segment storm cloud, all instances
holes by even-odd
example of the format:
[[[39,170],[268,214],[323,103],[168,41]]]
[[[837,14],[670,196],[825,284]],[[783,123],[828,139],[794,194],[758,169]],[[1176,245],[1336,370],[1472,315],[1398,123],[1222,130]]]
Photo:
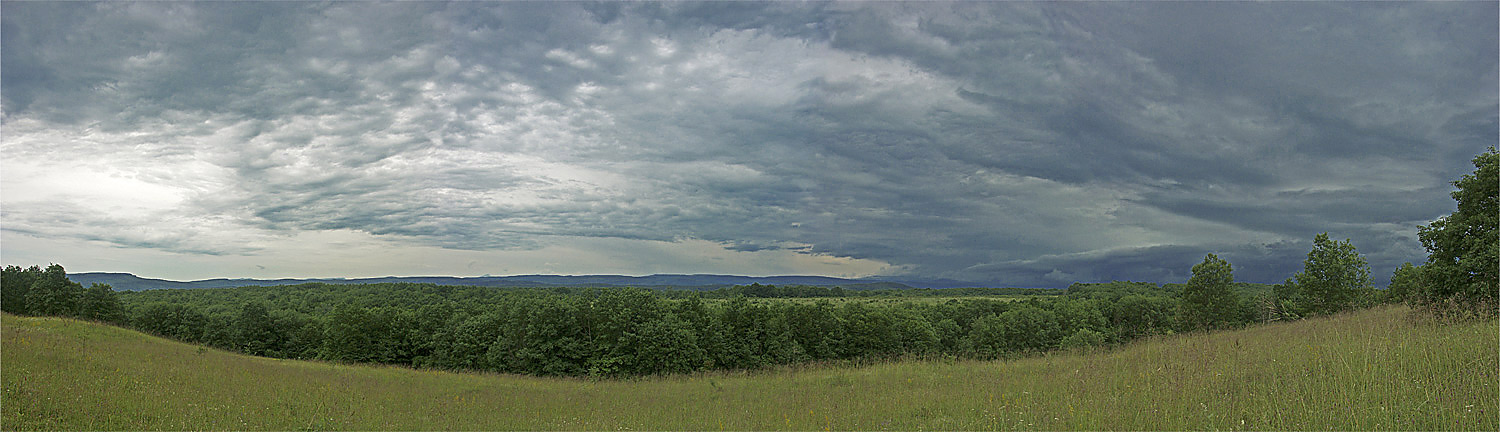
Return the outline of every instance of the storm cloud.
[[[998,286],[1065,286],[1070,282],[1124,279],[1180,283],[1205,253],[1218,253],[1234,264],[1238,281],[1277,282],[1296,272],[1316,233],[1353,240],[1381,283],[1400,262],[1423,260],[1416,227],[1453,210],[1448,182],[1469,171],[1468,159],[1500,140],[1495,2],[1411,3],[597,3],[5,2],[2,7],[0,229],[7,265],[54,260],[74,271],[132,271],[167,278],[559,273],[726,273],[943,278]]]

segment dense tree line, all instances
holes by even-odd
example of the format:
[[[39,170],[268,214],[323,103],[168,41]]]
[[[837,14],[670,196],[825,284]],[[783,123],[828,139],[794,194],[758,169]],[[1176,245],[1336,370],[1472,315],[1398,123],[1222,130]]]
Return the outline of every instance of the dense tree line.
[[[959,296],[941,301],[832,301],[833,295],[851,293],[833,288],[750,285],[709,292],[656,291],[637,288],[500,288],[401,283],[354,285],[312,283],[293,286],[115,292],[100,284],[86,290],[68,280],[61,266],[4,269],[4,298],[23,298],[19,304],[3,303],[9,313],[60,315],[120,323],[163,336],[261,356],[544,375],[587,376],[629,376],[762,367],[816,361],[863,361],[906,357],[999,358],[1058,349],[1099,347],[1172,332],[1229,327],[1270,319],[1271,290],[1262,285],[1233,282],[1229,263],[1209,254],[1186,285],[1125,282],[1077,285],[1020,300],[982,296],[1003,291],[973,289],[952,291]],[[945,290],[902,290],[910,293],[874,297],[931,296]],[[1327,290],[1312,289],[1306,295],[1319,296]]]
[[[405,284],[340,285],[315,283],[292,286],[106,293],[118,312],[110,319],[158,335],[261,356],[549,375],[633,376],[715,369],[743,369],[815,361],[858,361],[904,357],[996,358],[1057,349],[1101,346],[1178,330],[1176,291],[1153,284],[1081,284],[1061,295],[1018,301],[978,297],[942,301],[834,302],[816,297],[786,301],[757,301],[742,294],[727,300],[705,299],[701,294],[679,299],[662,292],[643,289],[506,289]],[[4,292],[29,280],[29,296],[67,279],[60,266],[53,266],[52,280],[41,270],[6,269]],[[25,314],[54,314],[100,320],[75,304],[71,313],[54,313],[35,302],[39,308],[13,311]],[[40,300],[57,296],[35,295]]]
[[[402,283],[343,285],[314,283],[290,286],[115,293],[107,284],[85,288],[68,280],[62,266],[6,267],[0,280],[0,310],[13,314],[66,316],[124,324],[159,335],[262,356],[547,375],[586,376],[632,376],[716,369],[744,369],[813,361],[853,361],[907,357],[998,358],[1057,349],[1105,346],[1165,333],[1219,329],[1272,320],[1334,313],[1384,302],[1403,301],[1441,313],[1495,314],[1497,238],[1497,157],[1493,148],[1473,160],[1477,171],[1455,182],[1458,211],[1421,228],[1418,235],[1430,253],[1427,263],[1396,268],[1388,291],[1371,287],[1369,265],[1349,241],[1318,234],[1300,272],[1275,286],[1235,282],[1231,263],[1209,253],[1184,285],[1131,282],[1075,284],[1062,291],[992,289],[856,291],[828,287],[749,285],[704,292],[651,290],[635,288],[491,288]],[[847,297],[921,297],[954,294],[944,301],[831,301]],[[1017,301],[987,296],[1030,293],[1027,300]]]
[[[910,356],[957,356],[989,358],[1059,348],[1072,335],[1071,346],[1101,346],[1118,340],[1097,300],[1009,301],[994,299],[877,303],[853,301],[836,304],[828,300],[758,301],[742,296],[720,301],[694,297],[676,300],[656,291],[636,288],[592,289],[562,293],[531,289],[507,289],[399,284],[349,285],[306,284],[282,289],[273,299],[262,286],[232,289],[131,292],[124,295],[136,328],[175,338],[267,356],[550,375],[626,376],[686,372],[708,369],[742,369],[812,361],[866,360]],[[370,303],[398,291],[412,294],[385,306]],[[437,291],[458,295],[463,301],[445,300]],[[332,305],[311,308],[310,296]],[[1162,328],[1136,331],[1142,335],[1172,330]]]
[[[816,361],[862,361],[908,357],[1000,358],[1058,349],[1106,346],[1159,334],[1230,327],[1272,319],[1333,312],[1374,302],[1367,266],[1349,243],[1330,241],[1324,233],[1316,238],[1303,272],[1275,287],[1234,282],[1230,263],[1212,254],[1192,269],[1193,276],[1185,285],[1124,282],[1081,284],[1016,301],[983,295],[1002,291],[975,289],[952,291],[959,296],[941,301],[833,301],[829,297],[847,296],[851,291],[824,287],[749,285],[708,292],[655,291],[637,288],[492,288],[403,283],[352,285],[312,283],[292,286],[150,291],[115,293],[105,284],[86,289],[68,280],[62,267],[5,268],[2,289],[7,313],[68,316],[126,324],[154,334],[261,356],[544,375],[587,376],[629,376],[762,367]],[[931,296],[944,290],[904,290],[903,296]]]
[[[93,284],[87,288],[68,279],[64,268],[57,264],[51,264],[45,270],[38,266],[23,268],[14,265],[6,266],[0,274],[0,310],[11,314],[61,316],[116,323],[125,323],[126,314],[109,284]]]

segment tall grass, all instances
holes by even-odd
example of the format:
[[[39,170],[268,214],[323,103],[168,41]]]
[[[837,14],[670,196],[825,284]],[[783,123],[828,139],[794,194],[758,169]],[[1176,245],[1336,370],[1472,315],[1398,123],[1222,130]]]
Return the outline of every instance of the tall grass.
[[[328,364],[248,357],[150,337],[131,331],[64,319],[3,317],[0,381],[0,426],[7,430],[56,429],[275,429],[431,429],[704,430],[1145,429],[1311,430],[1315,429],[1500,430],[1500,336],[1495,320],[1440,326],[1411,320],[1406,308],[1390,307],[1331,317],[1211,334],[1186,335],[1139,342],[1110,352],[1060,354],[1009,361],[897,362],[857,368],[811,367],[747,373],[718,373],[618,381],[598,381],[473,374]]]

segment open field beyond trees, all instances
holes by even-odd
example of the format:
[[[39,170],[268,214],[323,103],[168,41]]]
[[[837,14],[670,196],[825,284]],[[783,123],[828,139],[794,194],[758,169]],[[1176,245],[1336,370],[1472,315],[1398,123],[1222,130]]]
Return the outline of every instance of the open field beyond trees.
[[[1110,351],[1060,353],[1006,361],[897,361],[862,367],[824,366],[611,380],[459,373],[271,359],[242,355],[154,337],[134,331],[71,319],[4,316],[1,420],[6,430],[69,429],[211,429],[268,430],[327,429],[395,430],[428,429],[867,430],[978,429],[1495,430],[1500,427],[1500,340],[1494,319],[1447,326],[1417,320],[1406,307],[1389,306],[1332,316],[1209,334],[1198,333],[1141,340]]]

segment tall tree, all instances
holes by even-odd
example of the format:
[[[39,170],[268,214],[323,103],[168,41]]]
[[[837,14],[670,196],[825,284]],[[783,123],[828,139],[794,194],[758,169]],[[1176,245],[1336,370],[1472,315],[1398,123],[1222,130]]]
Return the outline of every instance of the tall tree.
[[[275,323],[264,305],[258,302],[249,302],[244,304],[239,314],[235,317],[231,328],[233,344],[240,350],[249,354],[262,356],[279,352],[284,344],[283,338],[277,330]]]
[[[67,279],[65,270],[61,265],[51,264],[43,272],[40,278],[34,282],[27,293],[26,301],[28,312],[39,315],[64,316],[76,316],[78,312],[78,302],[83,290],[82,286]]]
[[[1458,189],[1450,194],[1458,202],[1455,212],[1418,229],[1418,236],[1430,254],[1424,270],[1427,280],[1419,295],[1421,301],[1432,303],[1451,299],[1472,305],[1487,304],[1490,309],[1494,308],[1500,281],[1500,228],[1500,167],[1500,156],[1493,147],[1471,160],[1476,170],[1451,183]]]
[[[79,301],[78,314],[79,318],[115,323],[123,323],[125,319],[124,311],[118,298],[110,285],[95,283],[84,291]]]
[[[32,266],[23,270],[20,266],[11,265],[4,268],[3,274],[0,278],[0,309],[7,313],[20,314],[25,314],[29,313],[27,306],[27,294],[34,283],[41,278],[43,271],[39,266]]]
[[[1232,287],[1233,280],[1232,267],[1229,263],[1213,254],[1208,254],[1202,262],[1192,267],[1192,275],[1182,293],[1181,308],[1182,325],[1189,330],[1220,328],[1235,321],[1239,314],[1239,302],[1238,295]]]
[[[1317,314],[1330,314],[1353,308],[1362,298],[1373,294],[1370,282],[1369,267],[1364,257],[1359,254],[1349,240],[1339,241],[1331,241],[1326,232],[1317,235],[1314,240],[1314,246],[1304,262],[1304,270],[1296,274],[1293,278],[1306,303],[1305,308],[1306,312]]]

